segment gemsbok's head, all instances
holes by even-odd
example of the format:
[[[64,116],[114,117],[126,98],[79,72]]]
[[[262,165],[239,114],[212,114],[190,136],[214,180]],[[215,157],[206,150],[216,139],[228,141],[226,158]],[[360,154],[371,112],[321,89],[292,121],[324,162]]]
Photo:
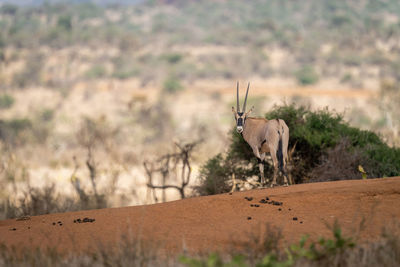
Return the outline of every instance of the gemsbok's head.
[[[254,107],[253,107],[248,111],[246,113],[246,105],[247,99],[250,83],[248,83],[248,85],[244,102],[243,106],[242,111],[240,111],[239,100],[239,82],[237,82],[237,109],[236,111],[234,107],[232,107],[232,111],[234,115],[236,122],[236,129],[238,133],[242,133],[244,129],[246,121],[247,116],[253,111]]]

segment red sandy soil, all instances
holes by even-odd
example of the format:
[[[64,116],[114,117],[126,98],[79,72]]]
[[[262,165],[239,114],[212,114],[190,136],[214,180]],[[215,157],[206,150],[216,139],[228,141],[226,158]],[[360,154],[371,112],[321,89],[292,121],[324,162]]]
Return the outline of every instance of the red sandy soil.
[[[391,178],[330,182],[297,185],[267,189],[262,189],[203,197],[199,197],[159,204],[118,208],[114,208],[34,216],[27,220],[19,220],[13,219],[0,221],[0,242],[8,246],[27,247],[50,247],[67,252],[97,248],[105,244],[116,247],[123,237],[141,238],[153,241],[171,253],[180,253],[185,249],[192,252],[218,251],[232,249],[232,244],[246,240],[251,232],[260,234],[260,229],[268,223],[282,229],[284,243],[288,244],[299,241],[302,235],[309,234],[312,239],[322,236],[330,237],[332,232],[327,225],[332,225],[335,220],[339,222],[345,235],[358,235],[360,242],[378,239],[382,233],[382,228],[391,224],[400,218],[400,177]],[[258,202],[267,196],[272,200],[283,202],[282,207]],[[95,222],[81,223],[74,223],[75,218],[94,218]],[[365,219],[365,229],[358,234],[359,222]],[[250,204],[259,204],[259,207],[251,207]],[[244,197],[253,197],[251,202]],[[295,216],[299,220],[292,220]]]

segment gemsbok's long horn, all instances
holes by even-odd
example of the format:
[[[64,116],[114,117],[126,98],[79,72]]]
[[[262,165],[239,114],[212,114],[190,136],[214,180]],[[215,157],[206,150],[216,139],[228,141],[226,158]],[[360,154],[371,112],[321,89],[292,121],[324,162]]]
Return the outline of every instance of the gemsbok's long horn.
[[[239,83],[237,80],[237,112],[240,112],[239,99]]]
[[[245,98],[243,106],[243,110],[242,111],[243,113],[246,112],[246,105],[248,93],[250,84],[250,83],[249,81],[248,85]]]

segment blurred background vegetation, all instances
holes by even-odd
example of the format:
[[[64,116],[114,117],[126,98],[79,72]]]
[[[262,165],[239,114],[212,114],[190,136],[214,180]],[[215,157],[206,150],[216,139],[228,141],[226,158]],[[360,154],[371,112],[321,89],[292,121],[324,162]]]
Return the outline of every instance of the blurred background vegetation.
[[[220,78],[227,79],[247,74],[262,77],[280,75],[292,77],[302,84],[316,84],[320,77],[334,77],[355,86],[363,86],[364,78],[388,77],[399,80],[399,64],[398,39],[400,28],[398,17],[400,5],[396,0],[368,1],[322,1],[312,0],[301,3],[296,1],[258,0],[248,3],[241,1],[165,1],[170,4],[162,4],[163,1],[142,1],[136,4],[125,5],[123,1],[112,1],[107,5],[97,5],[90,1],[32,1],[35,5],[16,5],[5,1],[0,8],[0,51],[2,63],[10,67],[20,61],[21,65],[6,82],[2,82],[2,88],[22,88],[34,85],[57,87],[62,83],[99,78],[124,79],[137,76],[143,84],[151,82],[160,84],[173,73],[174,78],[190,81],[207,78]],[[284,65],[277,68],[273,63],[275,56],[270,50],[279,49],[290,55]],[[49,59],[62,49],[66,49],[66,62],[60,66],[52,65]],[[65,74],[72,61],[77,61],[83,65],[81,70],[68,70],[75,75]],[[220,47],[222,51],[212,50],[216,46]],[[66,69],[61,71],[56,68]]]
[[[263,116],[276,104],[288,103],[298,116],[322,116],[320,109],[327,106],[339,113],[334,130],[358,128],[376,132],[373,145],[386,143],[379,156],[385,162],[385,150],[399,145],[400,112],[398,106],[400,99],[400,2],[393,0],[308,1],[280,0],[230,1],[196,0],[140,1],[108,0],[43,1],[39,0],[13,1],[0,0],[0,144],[2,163],[0,175],[0,199],[9,218],[12,207],[24,207],[39,194],[63,198],[63,207],[49,207],[47,211],[87,208],[147,203],[152,199],[147,190],[142,162],[173,151],[175,140],[190,142],[203,140],[193,155],[193,175],[201,177],[192,186],[203,182],[206,165],[214,166],[223,160],[229,170],[234,168],[235,160],[229,157],[232,141],[229,134],[233,124],[230,106],[235,105],[234,88],[236,80],[252,82],[249,105],[256,105],[256,115]],[[318,154],[320,170],[313,172],[300,164],[296,182],[318,180],[324,169],[320,165],[338,152],[337,143],[347,150],[352,135],[325,146]],[[368,176],[397,174],[376,163],[378,171],[366,167]],[[236,171],[249,176],[258,173],[248,166]],[[353,162],[345,177],[361,175],[354,168],[357,164]],[[360,146],[359,159],[365,160],[366,146]],[[292,125],[304,130],[306,126],[294,121]],[[300,150],[313,145],[303,140]],[[168,200],[180,197],[171,193]],[[296,138],[304,138],[295,130]],[[393,163],[396,171],[398,162]]]

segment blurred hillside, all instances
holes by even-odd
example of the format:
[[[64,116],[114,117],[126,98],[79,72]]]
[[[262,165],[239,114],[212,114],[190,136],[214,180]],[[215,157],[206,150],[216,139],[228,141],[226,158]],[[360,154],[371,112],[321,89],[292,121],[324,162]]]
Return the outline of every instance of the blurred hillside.
[[[174,140],[189,141],[204,140],[195,152],[195,168],[209,157],[224,150],[229,142],[227,133],[233,124],[230,108],[234,102],[235,80],[252,83],[249,105],[256,105],[256,115],[263,115],[271,106],[287,101],[318,108],[326,106],[344,113],[351,125],[380,132],[391,145],[399,144],[400,113],[397,106],[400,100],[399,84],[400,76],[400,2],[394,0],[368,1],[284,1],[278,0],[232,1],[21,1],[18,5],[10,1],[0,1],[0,135],[3,161],[2,174],[12,171],[3,182],[12,187],[19,182],[31,181],[32,185],[40,186],[55,181],[68,189],[72,175],[87,177],[91,174],[85,168],[88,144],[93,146],[93,154],[103,180],[108,181],[112,176],[120,182],[115,186],[126,187],[119,194],[133,195],[132,190],[137,194],[137,198],[126,203],[144,203],[143,194],[134,191],[145,184],[142,163],[144,159],[152,158],[170,151]]]
[[[211,79],[255,76],[265,78],[277,75],[294,78],[305,84],[316,83],[320,77],[330,77],[354,87],[377,88],[376,80],[385,77],[399,78],[399,20],[400,4],[396,1],[314,1],[301,2],[294,1],[254,1],[250,4],[240,1],[179,1],[174,5],[163,5],[153,1],[131,6],[114,5],[106,7],[96,5],[89,2],[80,4],[45,4],[33,7],[4,4],[1,8],[1,36],[2,60],[9,71],[15,70],[11,78],[2,83],[2,88],[38,85],[50,87],[59,87],[61,83],[100,78],[124,79],[137,76],[143,86],[150,84],[160,84],[171,74],[178,79],[191,82],[200,79]],[[57,57],[62,50],[67,58],[51,65],[51,55]],[[66,74],[73,63],[81,66]],[[25,69],[35,69],[31,75],[23,75]]]

